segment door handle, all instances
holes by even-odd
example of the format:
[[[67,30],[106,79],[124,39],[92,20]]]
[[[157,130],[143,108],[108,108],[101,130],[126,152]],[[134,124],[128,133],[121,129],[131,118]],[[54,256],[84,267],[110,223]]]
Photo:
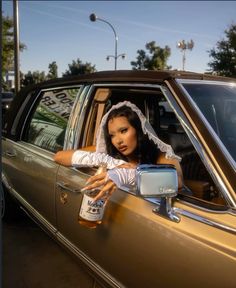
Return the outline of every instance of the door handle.
[[[81,189],[79,189],[75,188],[75,189],[68,187],[68,184],[64,182],[56,182],[56,185],[61,188],[61,189],[66,190],[73,193],[81,193]]]
[[[17,154],[15,153],[17,152],[7,151],[6,152],[6,156],[11,157],[16,157]]]

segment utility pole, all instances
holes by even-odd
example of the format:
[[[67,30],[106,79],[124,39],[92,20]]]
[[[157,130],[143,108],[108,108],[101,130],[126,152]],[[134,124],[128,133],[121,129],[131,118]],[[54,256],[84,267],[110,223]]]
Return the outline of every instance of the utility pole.
[[[3,35],[2,29],[0,29],[1,30],[0,33],[0,49],[1,53],[0,66],[0,74],[1,78],[0,76],[1,81],[0,88],[0,93],[2,93],[2,80],[3,76],[2,69],[3,64],[2,61],[2,55],[3,47],[2,43]],[[0,10],[1,16],[0,14],[0,19],[1,27],[3,23],[2,10],[2,0],[0,3]],[[0,104],[0,119],[2,119],[2,114],[1,116],[2,111],[1,106]],[[0,278],[2,275],[0,271],[0,273]],[[2,279],[1,277],[0,279]],[[1,202],[2,204],[2,201]]]
[[[18,0],[13,0],[13,12],[14,30],[14,71],[15,89],[15,93],[17,93],[20,89],[20,80],[19,61],[19,23],[18,4]]]

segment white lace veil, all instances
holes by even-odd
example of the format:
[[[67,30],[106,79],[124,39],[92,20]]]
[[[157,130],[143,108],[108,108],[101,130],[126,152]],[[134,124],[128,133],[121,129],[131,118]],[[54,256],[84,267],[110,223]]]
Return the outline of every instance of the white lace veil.
[[[170,158],[174,158],[180,161],[181,159],[179,156],[175,155],[175,154],[171,146],[165,143],[159,139],[151,125],[147,120],[146,118],[140,110],[136,105],[128,101],[124,101],[112,106],[110,110],[104,115],[102,119],[97,133],[96,148],[96,152],[105,153],[107,153],[105,138],[104,132],[104,128],[107,121],[108,116],[112,110],[119,108],[123,106],[127,106],[131,108],[138,116],[141,122],[142,129],[144,134],[147,134],[149,139],[153,141],[160,150],[160,151],[166,153],[165,157],[168,159]]]

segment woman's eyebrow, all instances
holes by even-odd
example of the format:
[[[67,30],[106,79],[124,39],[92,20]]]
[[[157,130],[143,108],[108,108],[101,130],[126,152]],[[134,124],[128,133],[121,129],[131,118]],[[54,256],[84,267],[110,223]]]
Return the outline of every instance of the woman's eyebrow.
[[[119,127],[114,131],[115,130],[109,131],[108,130],[109,135],[114,134],[117,132],[120,132],[122,130],[127,129],[130,127],[128,125],[124,125]]]
[[[122,126],[118,128],[119,131],[124,129],[128,129],[128,126]]]

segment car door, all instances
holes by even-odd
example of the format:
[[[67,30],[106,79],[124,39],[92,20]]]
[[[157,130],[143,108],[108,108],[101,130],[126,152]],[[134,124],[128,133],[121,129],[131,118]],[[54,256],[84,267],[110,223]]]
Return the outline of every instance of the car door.
[[[24,112],[25,121],[21,133],[21,139],[18,141],[7,140],[4,146],[5,155],[4,166],[4,170],[8,176],[8,180],[15,192],[15,196],[33,213],[35,217],[50,229],[56,231],[55,196],[55,180],[58,167],[53,160],[54,153],[63,148],[65,135],[66,130],[73,104],[80,89],[79,87],[72,87],[70,88],[54,88],[41,91],[38,95],[30,109]]]
[[[93,230],[79,224],[79,213],[82,197],[80,190],[85,184],[86,180],[95,170],[91,168],[71,168],[59,166],[57,175],[56,200],[58,227],[58,238],[64,243],[83,261],[96,273],[100,275],[111,287],[174,287],[190,287],[221,287],[227,283],[227,287],[234,287],[236,283],[234,277],[236,244],[235,240],[236,226],[236,219],[234,211],[225,205],[221,205],[190,195],[191,189],[184,189],[174,201],[173,208],[180,218],[180,222],[174,222],[153,212],[160,204],[159,199],[144,199],[131,192],[117,190],[112,196],[107,205],[102,223]],[[110,98],[105,100],[109,108],[112,102],[112,94],[116,96],[114,102],[122,100],[130,100],[145,106],[144,98],[141,98],[141,86],[130,85],[129,88],[127,84],[119,91],[119,87],[111,88]],[[88,96],[85,106],[89,107],[89,113],[77,122],[84,127],[91,125],[96,126],[97,113],[93,113],[101,103],[93,100],[92,92]],[[95,138],[84,130],[78,143],[95,144],[83,138],[89,137]],[[146,92],[157,97],[161,90],[159,86],[150,85],[152,91]],[[135,97],[131,96],[132,90],[136,93]],[[100,85],[99,88],[106,88],[110,85],[104,86]],[[159,111],[158,107],[150,105],[155,108]],[[96,130],[90,127],[90,131]],[[144,111],[148,110],[143,106]]]

